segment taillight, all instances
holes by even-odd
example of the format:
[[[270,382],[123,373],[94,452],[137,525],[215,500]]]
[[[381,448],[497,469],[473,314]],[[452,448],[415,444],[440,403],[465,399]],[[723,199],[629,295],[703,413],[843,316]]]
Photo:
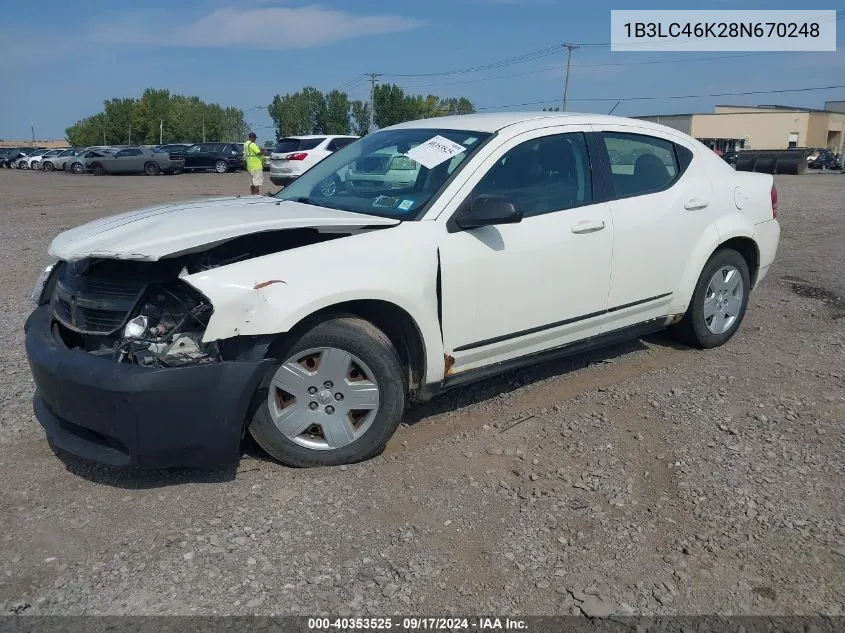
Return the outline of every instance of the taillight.
[[[289,154],[287,157],[288,160],[303,160],[307,157],[308,153],[292,153],[294,154]]]
[[[773,219],[777,219],[778,199],[778,193],[774,182],[771,189],[771,203],[772,209]]]

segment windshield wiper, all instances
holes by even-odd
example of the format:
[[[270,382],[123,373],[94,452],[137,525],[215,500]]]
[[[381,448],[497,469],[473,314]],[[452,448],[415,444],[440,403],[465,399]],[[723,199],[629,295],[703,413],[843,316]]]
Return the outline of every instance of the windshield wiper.
[[[314,201],[310,198],[306,197],[298,197],[294,199],[295,202],[316,206],[321,206],[323,205],[319,205]]]

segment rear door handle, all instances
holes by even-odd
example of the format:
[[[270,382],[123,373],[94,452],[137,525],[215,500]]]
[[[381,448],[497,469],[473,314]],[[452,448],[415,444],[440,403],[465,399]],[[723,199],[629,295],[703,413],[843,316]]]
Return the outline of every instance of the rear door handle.
[[[605,221],[593,221],[585,220],[573,225],[571,228],[572,233],[579,234],[591,233],[605,229]]]
[[[709,205],[708,201],[696,198],[692,198],[685,203],[684,208],[687,210],[696,210],[705,208]]]

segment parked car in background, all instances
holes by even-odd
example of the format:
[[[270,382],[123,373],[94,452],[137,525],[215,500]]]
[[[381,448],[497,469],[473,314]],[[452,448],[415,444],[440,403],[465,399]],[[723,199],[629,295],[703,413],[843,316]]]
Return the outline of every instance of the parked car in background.
[[[395,151],[381,152],[358,159],[351,164],[345,175],[345,186],[347,190],[353,193],[399,189],[405,189],[414,185],[419,174],[420,164],[403,154],[411,148],[388,148]]]
[[[84,150],[81,148],[69,148],[52,157],[46,158],[42,161],[42,168],[46,171],[65,170],[67,163]]]
[[[817,159],[820,154],[824,151],[824,148],[812,148],[808,149],[807,160],[808,166]]]
[[[35,385],[34,413],[55,448],[122,467],[207,466],[237,462],[246,432],[271,456],[291,466],[328,466],[360,461],[380,453],[400,423],[407,404],[500,373],[670,328],[681,340],[703,349],[726,344],[742,325],[752,291],[766,278],[778,249],[777,191],[771,174],[736,172],[700,142],[674,129],[641,120],[595,115],[508,112],[410,121],[374,132],[320,162],[274,196],[240,196],[161,206],[103,218],[59,234],[48,248],[54,264],[40,272],[33,296],[37,304],[26,323],[26,350]],[[324,194],[322,184],[349,172],[353,163],[384,159],[409,158],[419,163],[419,177],[407,188]],[[635,162],[611,162],[610,149]]]
[[[5,148],[0,151],[0,167],[7,168],[15,168],[17,159],[25,155],[30,148],[20,147],[13,148]]]
[[[211,142],[209,143],[201,143],[192,145],[184,150],[184,171],[194,171],[213,170],[219,173],[224,173],[244,169],[245,163],[243,155],[243,144]]]
[[[174,154],[183,155],[186,149],[193,145],[189,143],[174,143],[170,144],[159,145],[155,146],[155,147],[164,151],[170,154]]]
[[[739,152],[735,149],[727,149],[722,156],[722,159],[730,165],[735,166],[737,161],[737,159]]]
[[[109,157],[114,155],[118,150],[114,148],[99,146],[95,148],[87,148],[72,158],[67,161],[65,169],[75,174],[83,174],[89,171],[89,161],[96,159]]]
[[[281,139],[272,151],[270,159],[270,179],[273,184],[284,186],[292,182],[312,167],[336,151],[352,143],[360,137],[353,136],[316,135],[292,136]]]
[[[827,149],[824,149],[818,153],[815,159],[808,163],[808,167],[812,169],[834,170],[838,170],[842,168],[840,162],[834,153]]]
[[[67,148],[60,148],[58,149],[52,149],[41,152],[37,152],[26,159],[29,161],[29,168],[33,170],[41,170],[44,160],[48,160],[57,156]]]
[[[143,174],[154,176],[162,173],[171,174],[182,170],[184,162],[180,155],[168,153],[161,149],[144,147],[130,147],[121,149],[111,155],[87,159],[87,167],[94,175],[121,174]]]
[[[12,168],[21,169],[29,169],[29,160],[37,155],[40,155],[47,150],[44,148],[26,148],[20,152],[19,157],[11,164]]]

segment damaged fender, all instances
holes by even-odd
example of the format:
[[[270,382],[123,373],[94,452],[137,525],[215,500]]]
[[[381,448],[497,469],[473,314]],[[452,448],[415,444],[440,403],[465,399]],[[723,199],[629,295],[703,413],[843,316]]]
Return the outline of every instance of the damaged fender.
[[[422,336],[426,355],[426,382],[438,382],[444,377],[443,348],[437,309],[437,258],[436,227],[434,223],[414,222],[352,235],[276,253],[181,277],[211,300],[214,309],[203,338],[205,342],[243,335],[260,335],[285,333],[311,314],[340,303],[357,300],[379,300],[391,303],[404,310],[414,319]]]

